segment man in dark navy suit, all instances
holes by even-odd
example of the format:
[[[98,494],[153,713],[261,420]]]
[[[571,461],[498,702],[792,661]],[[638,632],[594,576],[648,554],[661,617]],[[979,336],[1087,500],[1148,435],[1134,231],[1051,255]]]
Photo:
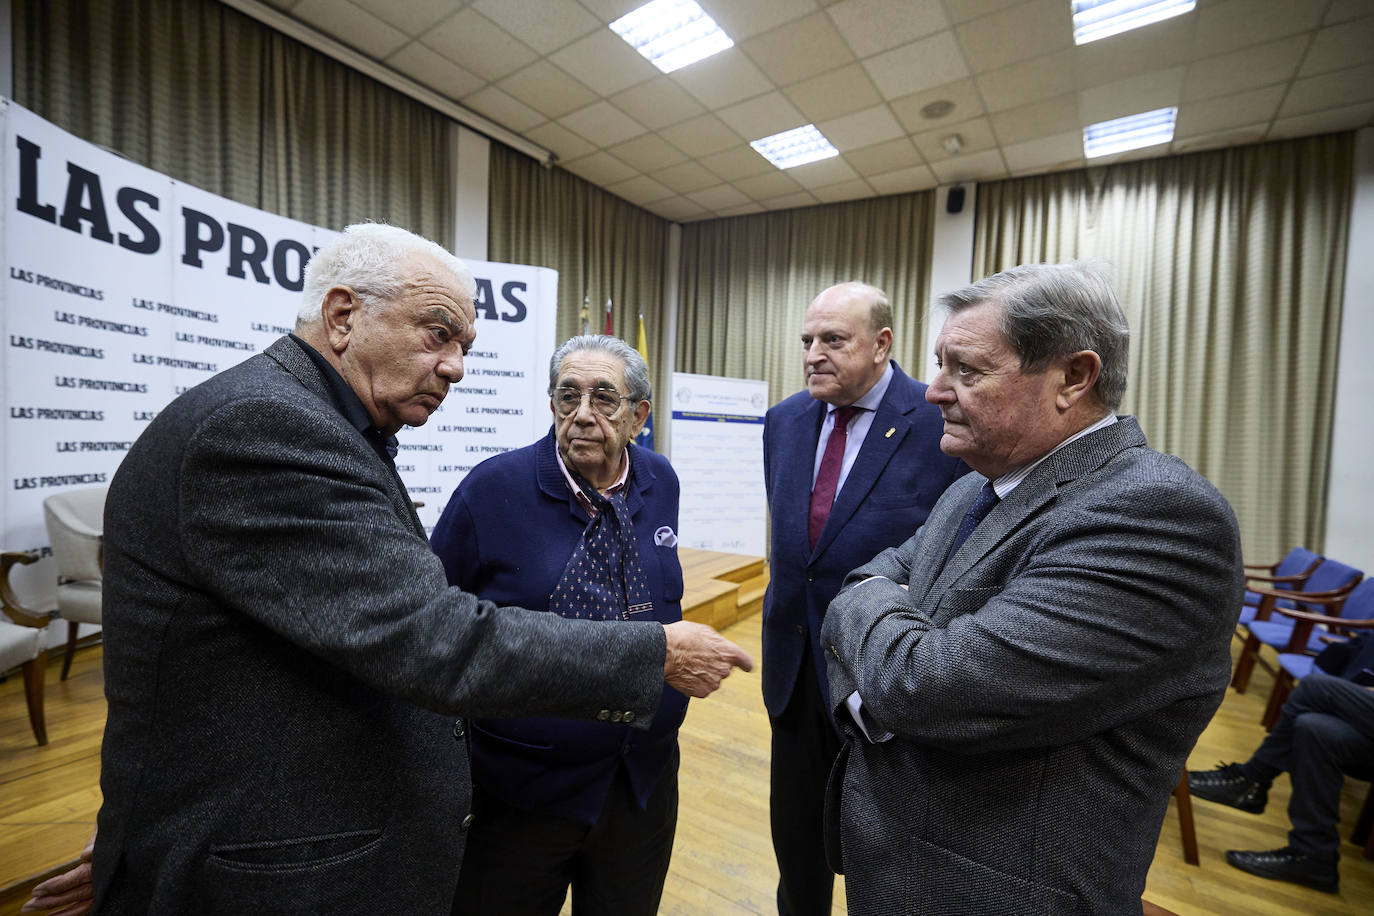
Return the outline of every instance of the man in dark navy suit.
[[[820,622],[847,573],[887,548],[903,543],[918,529],[941,494],[967,467],[938,450],[943,427],[940,412],[924,400],[925,385],[907,376],[888,356],[893,339],[891,306],[881,289],[853,281],[826,289],[808,307],[801,337],[807,388],[776,405],[767,414],[764,432],[765,481],[771,517],[770,584],[763,606],[763,689],[772,727],[770,805],[773,842],[779,866],[778,909],[781,914],[830,913],[834,877],[825,860],[822,825],[826,779],[841,744],[830,718],[825,662],[819,651]]]

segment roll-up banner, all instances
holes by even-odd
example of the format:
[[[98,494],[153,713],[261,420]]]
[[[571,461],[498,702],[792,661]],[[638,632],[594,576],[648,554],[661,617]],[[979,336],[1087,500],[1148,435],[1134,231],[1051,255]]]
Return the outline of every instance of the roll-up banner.
[[[304,267],[313,251],[338,233],[230,201],[169,178],[76,138],[10,101],[1,99],[5,204],[1,212],[6,282],[0,288],[0,399],[4,403],[3,498],[0,502],[0,534],[4,550],[38,550],[45,561],[12,572],[19,598],[40,612],[54,607],[55,575],[42,514],[43,499],[65,489],[106,486],[131,445],[163,406],[180,393],[267,347],[292,328],[300,307]],[[531,443],[548,429],[547,363],[555,344],[556,270],[467,260],[477,279],[477,340],[466,362],[466,376],[424,427],[401,430],[397,466],[430,529],[447,499],[467,471],[486,457]]]

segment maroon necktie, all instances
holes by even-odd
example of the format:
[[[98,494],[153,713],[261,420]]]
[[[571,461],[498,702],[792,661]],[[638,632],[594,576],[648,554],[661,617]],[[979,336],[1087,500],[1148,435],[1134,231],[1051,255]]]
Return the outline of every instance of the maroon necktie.
[[[813,551],[829,516],[836,492],[846,447],[848,422],[858,409],[852,406],[837,408],[834,412],[834,424],[825,449],[812,493],[808,518],[809,543]]]

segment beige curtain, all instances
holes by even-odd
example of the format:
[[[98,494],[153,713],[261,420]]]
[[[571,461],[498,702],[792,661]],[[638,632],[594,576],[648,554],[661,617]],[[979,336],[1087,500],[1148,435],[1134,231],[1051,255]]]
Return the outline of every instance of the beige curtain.
[[[547,169],[523,155],[494,142],[491,146],[489,214],[489,257],[494,261],[550,267],[559,271],[557,337],[558,342],[581,332],[581,312],[585,297],[589,302],[588,331],[601,334],[606,323],[605,302],[612,299],[613,333],[636,346],[639,314],[644,318],[655,403],[664,406],[656,430],[656,439],[666,433],[666,378],[664,374],[665,274],[668,222],[561,169]]]
[[[1322,549],[1351,183],[1353,136],[1345,133],[983,184],[978,190],[974,274],[981,277],[1023,262],[1099,259],[1108,263],[1132,329],[1131,381],[1122,410],[1137,414],[1154,448],[1179,455],[1219,486],[1239,515],[1245,551],[1251,562],[1272,562],[1294,545]]]
[[[453,229],[448,121],[436,112],[212,0],[14,0],[13,27],[15,101],[67,130],[184,182],[261,209],[332,228],[367,219],[391,222],[452,247]]]
[[[933,191],[694,223],[684,225],[677,358],[677,370],[767,380],[772,404],[803,388],[800,336],[805,308],[821,290],[838,282],[861,279],[885,290],[894,308],[894,356],[908,373],[919,372],[918,354],[923,346],[925,301],[930,276]]]

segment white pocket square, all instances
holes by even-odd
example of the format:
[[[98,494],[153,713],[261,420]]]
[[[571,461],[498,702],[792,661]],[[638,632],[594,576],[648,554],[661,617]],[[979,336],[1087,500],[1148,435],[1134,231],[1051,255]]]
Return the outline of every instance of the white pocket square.
[[[671,527],[664,526],[657,529],[654,536],[656,546],[676,547],[677,543],[677,537]]]

